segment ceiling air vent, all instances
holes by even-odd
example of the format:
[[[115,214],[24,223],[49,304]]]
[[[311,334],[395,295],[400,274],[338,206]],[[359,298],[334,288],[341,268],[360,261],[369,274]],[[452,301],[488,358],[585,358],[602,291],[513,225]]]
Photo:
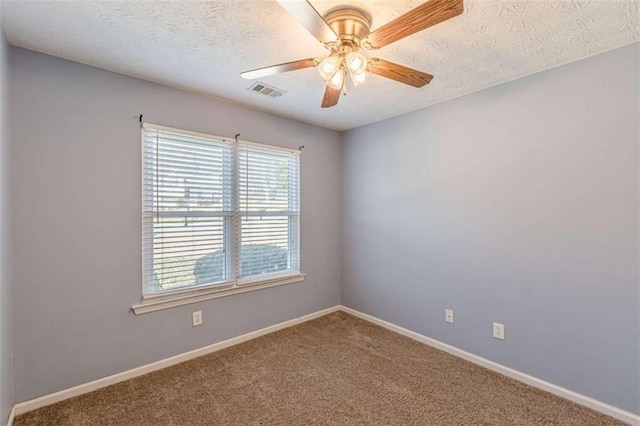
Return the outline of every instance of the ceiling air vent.
[[[262,94],[273,98],[277,98],[285,94],[286,92],[285,90],[277,88],[261,82],[256,82],[250,86],[247,90],[253,92]]]

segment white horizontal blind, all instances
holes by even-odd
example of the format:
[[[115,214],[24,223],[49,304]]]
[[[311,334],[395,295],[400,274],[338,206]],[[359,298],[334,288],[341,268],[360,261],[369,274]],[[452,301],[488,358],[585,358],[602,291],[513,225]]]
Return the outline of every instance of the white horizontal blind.
[[[145,125],[143,131],[143,292],[145,296],[204,286],[237,286],[269,278],[278,274],[299,272],[300,165],[298,153],[279,149],[233,142]]]
[[[229,243],[228,238],[232,214],[232,145],[225,142],[146,128],[143,131],[143,216],[144,295],[227,281],[232,278],[228,267],[229,261],[226,249]]]
[[[282,151],[276,151],[261,147],[241,144],[238,148],[238,200],[240,223],[240,253],[236,253],[240,259],[239,278],[258,277],[268,274],[299,270],[299,217],[300,213],[299,162],[299,154]]]

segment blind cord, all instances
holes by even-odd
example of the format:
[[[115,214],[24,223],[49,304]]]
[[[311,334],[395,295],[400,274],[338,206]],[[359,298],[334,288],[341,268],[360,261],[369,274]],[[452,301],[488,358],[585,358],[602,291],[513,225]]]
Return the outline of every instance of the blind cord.
[[[249,182],[248,178],[249,164],[249,150],[246,150],[245,175],[245,219],[248,223],[248,202]]]
[[[160,175],[159,168],[159,133],[160,132],[156,131],[156,150],[155,154],[156,166],[156,173],[155,177],[156,183],[156,219],[156,224],[160,227],[159,212],[160,197],[159,176]],[[164,257],[164,235],[165,234],[161,233],[160,244],[161,256]],[[140,115],[140,119],[142,120],[142,115]],[[160,278],[158,276],[158,283]],[[163,271],[162,270],[161,275]]]
[[[159,199],[160,197],[159,184],[159,139],[158,133],[156,130],[156,153],[155,151],[156,157],[156,177],[156,223],[159,224]]]

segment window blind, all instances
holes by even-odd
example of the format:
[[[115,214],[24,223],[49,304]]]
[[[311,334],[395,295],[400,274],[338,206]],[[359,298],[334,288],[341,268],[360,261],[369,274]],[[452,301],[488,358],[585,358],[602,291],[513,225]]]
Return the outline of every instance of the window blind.
[[[281,151],[275,151],[255,146],[239,145],[238,150],[238,199],[240,223],[240,240],[241,244],[239,277],[247,277],[290,270],[299,270],[299,223],[300,205],[299,174],[299,155]]]
[[[294,152],[175,131],[144,125],[143,135],[143,295],[153,295],[205,286],[236,286],[248,284],[273,276],[299,271],[299,155]]]

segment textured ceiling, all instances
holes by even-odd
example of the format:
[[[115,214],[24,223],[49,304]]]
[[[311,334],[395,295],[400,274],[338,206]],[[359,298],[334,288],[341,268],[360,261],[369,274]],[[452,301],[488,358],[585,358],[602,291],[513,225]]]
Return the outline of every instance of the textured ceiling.
[[[418,89],[373,75],[359,88],[350,88],[336,108],[320,109],[325,84],[314,68],[264,78],[260,80],[289,92],[284,96],[276,99],[246,91],[252,82],[239,77],[241,71],[304,58],[325,56],[327,51],[273,0],[216,0],[209,1],[3,1],[3,24],[11,44],[144,79],[231,101],[257,109],[338,130],[348,129],[400,114],[634,42],[639,40],[639,0],[586,0],[532,1],[466,0],[464,14],[376,51],[366,53],[431,73],[435,76],[431,84]],[[372,30],[420,4],[423,0],[352,1],[348,0],[310,0],[321,14],[338,5],[357,5],[373,15]]]

